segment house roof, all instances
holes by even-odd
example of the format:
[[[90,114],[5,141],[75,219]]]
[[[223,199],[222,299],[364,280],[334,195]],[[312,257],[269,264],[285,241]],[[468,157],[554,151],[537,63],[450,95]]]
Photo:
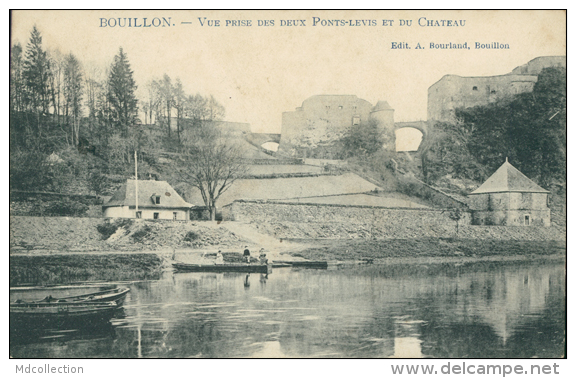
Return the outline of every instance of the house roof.
[[[383,101],[381,100],[373,107],[372,112],[374,112],[382,110],[393,110],[393,108],[389,105],[387,101]]]
[[[188,208],[194,206],[188,203],[165,181],[142,180],[138,180],[138,198],[139,206],[145,207],[166,208]],[[123,206],[135,206],[136,200],[135,192],[136,184],[136,180],[128,180],[110,199],[103,207]],[[160,196],[160,203],[156,205],[155,200],[155,196]]]
[[[471,193],[472,194],[492,193],[501,192],[519,192],[542,193],[547,193],[549,192],[539,186],[514,167],[507,161],[476,190]]]

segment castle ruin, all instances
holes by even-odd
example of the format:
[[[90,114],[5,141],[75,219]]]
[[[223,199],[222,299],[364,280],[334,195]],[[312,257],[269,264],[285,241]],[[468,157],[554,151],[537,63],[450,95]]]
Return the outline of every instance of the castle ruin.
[[[566,67],[566,56],[547,56],[536,58],[521,66],[517,67],[508,74],[495,76],[483,76],[465,77],[454,75],[446,75],[428,88],[428,103],[427,114],[428,122],[455,122],[455,108],[467,108],[486,105],[516,94],[530,92],[532,91],[540,73],[546,67]]]

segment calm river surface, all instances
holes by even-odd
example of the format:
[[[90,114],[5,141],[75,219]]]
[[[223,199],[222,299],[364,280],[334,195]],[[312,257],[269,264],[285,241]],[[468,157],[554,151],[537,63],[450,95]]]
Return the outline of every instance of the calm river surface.
[[[221,357],[476,357],[562,357],[565,352],[565,279],[563,262],[531,263],[490,263],[431,265],[359,266],[335,270],[275,269],[272,275],[225,273],[167,273],[161,280],[132,283],[124,307],[110,325],[98,330],[54,330],[30,340],[11,335],[10,356],[19,358],[56,358]]]

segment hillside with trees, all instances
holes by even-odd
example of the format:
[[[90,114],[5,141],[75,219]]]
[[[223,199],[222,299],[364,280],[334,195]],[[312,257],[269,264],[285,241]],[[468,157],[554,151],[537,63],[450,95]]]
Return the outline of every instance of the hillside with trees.
[[[134,172],[134,151],[138,151],[139,177],[174,180],[175,162],[165,158],[166,154],[190,152],[198,143],[198,137],[207,134],[200,131],[225,117],[225,109],[212,95],[190,94],[185,92],[184,85],[177,77],[174,81],[165,73],[149,80],[139,92],[127,52],[121,46],[108,67],[99,67],[81,62],[72,53],[64,54],[57,50],[46,50],[39,30],[35,26],[25,47],[19,44],[11,45],[10,88],[10,191],[34,191],[94,195],[109,195]],[[145,95],[138,99],[137,93]]]
[[[213,124],[225,117],[225,108],[211,95],[185,93],[185,83],[164,73],[143,83],[136,83],[128,54],[121,46],[107,67],[99,67],[81,62],[72,53],[64,54],[57,50],[46,51],[40,31],[35,26],[25,47],[18,44],[11,46],[10,87],[10,191],[35,191],[108,196],[133,174],[134,151],[138,152],[139,177],[167,180],[183,195],[191,186],[199,189],[208,208],[213,210],[215,201],[245,169],[240,164],[242,152],[214,129]],[[416,153],[393,153],[394,135],[383,133],[374,121],[349,129],[336,146],[332,157],[348,160],[350,169],[377,180],[386,189],[416,195],[417,180],[460,196],[465,195],[478,186],[507,159],[530,178],[551,192],[551,210],[565,218],[566,179],[566,69],[546,68],[540,74],[532,92],[519,94],[486,106],[455,110],[457,122],[429,125],[430,132]],[[422,199],[431,199],[424,189]],[[213,163],[201,166],[201,160]]]

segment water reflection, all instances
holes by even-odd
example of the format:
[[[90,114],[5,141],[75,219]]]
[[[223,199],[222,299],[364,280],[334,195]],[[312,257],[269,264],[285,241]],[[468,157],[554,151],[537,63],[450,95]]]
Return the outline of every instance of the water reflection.
[[[410,266],[376,266],[348,268],[341,270],[300,270],[278,269],[270,276],[233,273],[188,273],[169,275],[162,280],[134,283],[124,305],[125,317],[112,320],[113,332],[90,339],[72,338],[62,342],[11,343],[10,352],[13,357],[145,357],[414,357],[561,357],[565,349],[565,312],[564,265],[560,263],[534,264],[485,264]]]

